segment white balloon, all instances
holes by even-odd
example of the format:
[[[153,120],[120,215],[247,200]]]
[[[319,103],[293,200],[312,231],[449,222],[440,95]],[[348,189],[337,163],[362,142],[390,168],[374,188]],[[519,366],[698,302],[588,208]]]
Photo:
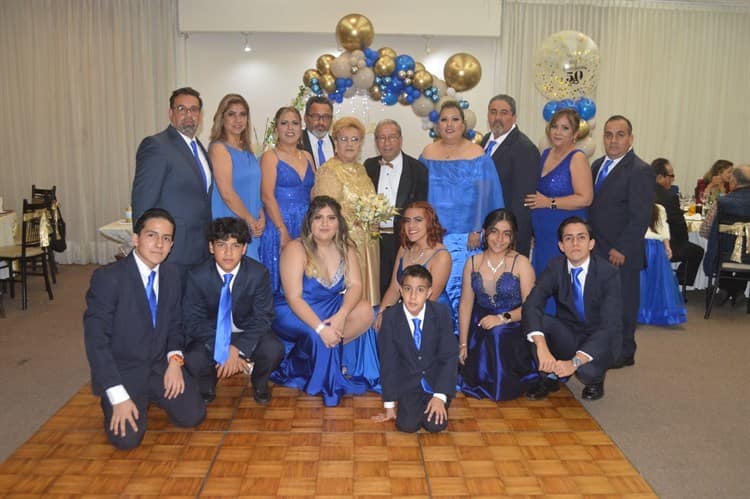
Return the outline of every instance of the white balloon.
[[[344,97],[348,98],[353,96],[357,90],[357,88],[353,86],[349,87],[348,87],[346,91],[344,93]]]
[[[456,90],[452,87],[448,87],[447,90],[447,95],[456,98]]]
[[[466,109],[465,111],[464,109],[465,122],[467,130],[474,129],[477,123],[477,117],[475,113],[471,110],[470,109]]]
[[[366,89],[372,86],[374,79],[374,72],[371,68],[365,67],[360,69],[357,73],[352,76],[354,87],[361,89]]]
[[[341,78],[347,78],[351,76],[351,61],[348,53],[344,52],[333,60],[330,62],[331,73],[334,77]]]
[[[596,122],[595,118],[590,118],[592,119],[586,120],[588,124],[589,128],[590,131],[595,129]],[[592,132],[589,132],[589,136],[591,133]]]
[[[432,100],[424,96],[421,96],[412,102],[412,110],[417,116],[424,117],[428,116],[433,109],[433,104]]]
[[[592,157],[595,151],[596,147],[595,141],[594,141],[592,136],[589,134],[588,136],[581,140],[576,143],[577,148],[581,149],[585,153],[588,158]]]
[[[446,82],[435,75],[433,73],[433,82],[432,86],[438,89],[440,98],[446,95],[447,95],[447,90],[448,88]]]

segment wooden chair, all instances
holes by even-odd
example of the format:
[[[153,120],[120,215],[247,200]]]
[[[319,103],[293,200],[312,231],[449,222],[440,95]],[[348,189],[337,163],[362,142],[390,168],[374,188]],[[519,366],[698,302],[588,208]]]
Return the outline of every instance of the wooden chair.
[[[23,204],[21,244],[8,246],[0,247],[0,260],[8,265],[11,298],[15,298],[15,283],[20,281],[22,297],[22,309],[26,310],[28,306],[27,280],[29,276],[43,276],[47,292],[50,300],[54,300],[50,282],[47,253],[44,249],[49,245],[51,228],[49,220],[50,203],[42,202],[31,204],[25,198]],[[41,263],[41,273],[34,270],[35,263]]]
[[[53,185],[51,189],[37,188],[35,184],[32,184],[31,195],[32,198],[31,203],[49,202],[51,206],[50,211],[50,223],[54,223],[54,218],[56,214],[57,205],[56,189],[56,185]],[[56,276],[58,272],[54,250],[51,246],[47,246],[45,250],[47,254],[52,282],[56,285]],[[54,225],[52,227],[54,230]]]

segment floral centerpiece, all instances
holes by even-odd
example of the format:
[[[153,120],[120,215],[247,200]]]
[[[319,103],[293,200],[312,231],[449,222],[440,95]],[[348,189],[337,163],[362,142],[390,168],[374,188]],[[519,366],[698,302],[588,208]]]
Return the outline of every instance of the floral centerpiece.
[[[378,226],[381,222],[388,220],[399,213],[397,208],[390,204],[388,200],[384,194],[378,194],[372,193],[356,197],[354,204],[354,215],[359,225],[368,229],[372,238],[376,239],[380,237]]]

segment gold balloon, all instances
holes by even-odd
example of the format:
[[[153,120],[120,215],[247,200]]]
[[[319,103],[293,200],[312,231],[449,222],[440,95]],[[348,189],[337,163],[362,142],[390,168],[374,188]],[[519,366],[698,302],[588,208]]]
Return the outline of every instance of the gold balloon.
[[[382,92],[379,86],[377,85],[372,85],[368,90],[368,92],[370,96],[373,100],[379,101],[380,100],[382,96]]]
[[[581,140],[588,136],[588,135],[590,131],[590,127],[587,121],[582,119],[581,118],[577,135],[577,140]]]
[[[394,71],[395,67],[395,62],[393,58],[389,56],[381,56],[374,64],[375,73],[380,76],[388,76]]]
[[[331,74],[330,67],[330,63],[336,58],[331,54],[323,54],[317,59],[316,66],[318,71],[321,75],[326,74]]]
[[[372,24],[368,18],[360,14],[348,14],[340,19],[336,27],[336,38],[340,46],[350,51],[367,48],[371,44],[374,37],[374,30]]]
[[[320,80],[320,87],[328,93],[333,93],[336,89],[336,80],[334,76],[328,74],[326,75],[321,75]]]
[[[399,96],[398,98],[398,102],[403,105],[407,106],[410,105],[407,99],[408,98],[408,94],[406,92],[402,92]]]
[[[418,89],[423,90],[431,87],[433,82],[432,75],[428,72],[424,70],[420,70],[415,72],[413,80],[413,86]]]
[[[311,88],[311,80],[315,78],[317,78],[320,82],[320,76],[321,76],[317,70],[313,69],[307,69],[303,75],[303,82],[305,86]]]
[[[423,63],[419,62],[415,62],[415,70],[414,68],[415,74],[419,71],[425,71],[426,69]]]
[[[476,86],[481,78],[481,66],[479,62],[473,55],[465,53],[458,53],[451,56],[446,62],[444,68],[444,77],[447,84],[459,92],[468,90]]]
[[[383,47],[378,50],[378,52],[380,57],[387,56],[392,58],[396,58],[397,54],[395,50],[389,47]]]
[[[477,132],[472,140],[472,142],[476,144],[481,146],[481,144],[484,135],[481,133]]]

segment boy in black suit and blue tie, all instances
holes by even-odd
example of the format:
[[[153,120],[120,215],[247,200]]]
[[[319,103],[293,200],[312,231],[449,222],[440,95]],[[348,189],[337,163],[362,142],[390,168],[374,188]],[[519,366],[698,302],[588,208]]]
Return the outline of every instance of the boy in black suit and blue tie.
[[[209,252],[214,255],[188,273],[183,301],[185,331],[188,339],[185,351],[185,368],[195,377],[204,399],[209,402],[215,398],[215,387],[219,378],[226,378],[241,372],[251,373],[254,400],[260,404],[267,404],[271,398],[268,381],[271,372],[278,366],[284,355],[284,346],[270,328],[274,316],[273,299],[268,270],[261,264],[245,255],[250,238],[248,227],[243,220],[231,216],[213,220],[209,237]]]
[[[420,265],[411,265],[404,270],[400,286],[402,304],[391,307],[384,313],[378,341],[380,355],[382,395],[386,412],[373,418],[380,422],[395,419],[396,428],[405,432],[417,432],[421,426],[430,432],[438,432],[447,428],[447,408],[455,394],[458,360],[458,343],[453,331],[450,311],[446,306],[428,300],[432,291],[432,277],[428,270]]]

